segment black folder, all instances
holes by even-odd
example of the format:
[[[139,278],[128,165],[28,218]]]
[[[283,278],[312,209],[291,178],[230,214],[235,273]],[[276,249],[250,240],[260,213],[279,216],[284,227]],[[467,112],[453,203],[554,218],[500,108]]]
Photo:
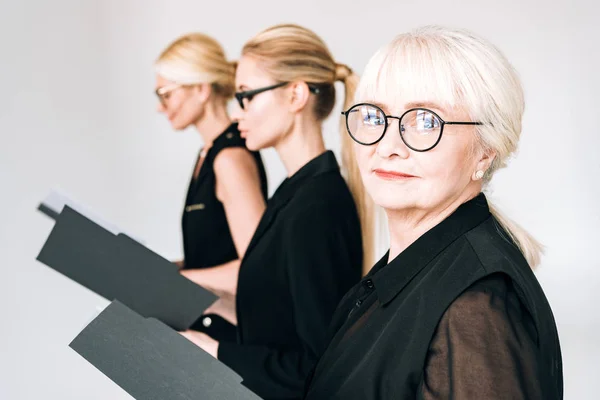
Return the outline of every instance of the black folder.
[[[116,299],[144,317],[153,317],[178,330],[187,330],[218,297],[209,291],[181,276],[175,265],[124,234],[115,235],[66,205],[57,218],[54,227],[37,258],[41,262],[109,300]]]
[[[49,217],[55,220],[57,219],[60,214],[60,212],[53,208],[49,205],[45,203],[40,203],[37,209]]]
[[[242,378],[228,367],[185,338],[156,319],[144,318],[117,301],[114,301],[101,313],[71,342],[70,347],[78,353],[105,375],[136,399],[153,400],[178,399],[257,400],[261,399],[242,385]]]

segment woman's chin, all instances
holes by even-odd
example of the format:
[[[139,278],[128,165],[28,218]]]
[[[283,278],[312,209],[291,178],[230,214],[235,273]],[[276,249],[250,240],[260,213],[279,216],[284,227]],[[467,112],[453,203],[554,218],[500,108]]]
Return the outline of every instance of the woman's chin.
[[[246,146],[249,150],[253,151],[257,151],[262,149],[260,143],[255,140],[254,141],[251,135],[250,137],[246,137]]]
[[[176,122],[172,122],[171,125],[172,129],[176,131],[181,131],[185,130],[186,126],[183,125]]]
[[[181,121],[179,118],[175,117],[175,118],[169,120],[173,130],[178,131],[182,131],[186,129],[193,124],[192,123],[192,122],[185,121]]]
[[[383,209],[392,211],[404,209],[410,207],[411,203],[410,199],[406,195],[406,191],[402,191],[402,193],[389,190],[383,190],[378,193],[373,193],[371,196],[375,204]]]

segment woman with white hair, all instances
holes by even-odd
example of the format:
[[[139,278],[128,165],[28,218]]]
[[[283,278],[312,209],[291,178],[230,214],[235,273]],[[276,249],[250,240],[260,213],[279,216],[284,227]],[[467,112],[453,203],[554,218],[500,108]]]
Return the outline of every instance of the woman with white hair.
[[[553,313],[532,270],[540,261],[541,245],[519,226],[499,214],[481,191],[517,148],[525,99],[517,74],[501,52],[491,44],[469,32],[438,27],[426,27],[401,35],[374,55],[367,67],[356,94],[358,103],[344,112],[348,132],[355,142],[355,153],[368,194],[387,212],[391,248],[362,281],[346,294],[333,317],[331,342],[312,374],[306,391],[306,399],[560,399],[563,393],[561,352]]]

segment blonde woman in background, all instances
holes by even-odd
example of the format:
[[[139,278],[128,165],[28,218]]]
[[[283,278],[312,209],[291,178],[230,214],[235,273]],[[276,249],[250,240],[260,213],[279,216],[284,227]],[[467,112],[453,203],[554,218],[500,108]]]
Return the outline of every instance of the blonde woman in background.
[[[336,91],[334,85],[338,81],[345,85],[345,105],[353,98],[357,78],[346,65],[336,63],[324,42],[312,31],[296,25],[278,25],[261,32],[244,46],[236,74],[239,128],[250,149],[275,148],[285,166],[288,176],[270,199],[265,213],[242,261],[237,282],[237,305],[238,343],[219,343],[199,333],[184,333],[187,337],[239,373],[245,385],[264,399],[299,399],[302,395],[306,377],[326,345],[326,330],[336,306],[346,291],[361,279],[363,259],[371,263],[371,226],[367,204],[358,172],[349,151],[347,135],[343,134],[343,165],[349,179],[345,182],[333,152],[325,150],[322,125],[334,107]],[[212,286],[212,282],[197,271],[198,282]],[[361,225],[364,233],[361,239]]]
[[[502,53],[490,43],[467,31],[427,27],[401,35],[371,58],[360,83],[355,104],[344,111],[349,136],[355,141],[356,156],[367,191],[387,214],[391,249],[347,295],[333,317],[332,332],[336,332],[311,377],[306,399],[562,399],[563,390],[561,351],[552,310],[532,270],[540,261],[541,245],[518,225],[501,215],[488,201],[482,190],[518,147],[525,98],[517,74]]]
[[[212,37],[199,33],[191,33],[178,38],[165,49],[155,63],[156,79],[156,93],[159,99],[158,111],[166,115],[175,130],[182,130],[193,125],[201,135],[204,145],[195,164],[186,198],[182,219],[184,259],[178,262],[184,276],[196,270],[219,266],[217,279],[227,282],[227,275],[237,276],[240,261],[264,211],[267,192],[267,180],[260,154],[247,149],[236,124],[232,122],[227,110],[227,102],[233,97],[235,66],[226,60],[222,47]],[[192,328],[206,333],[220,341],[235,341],[236,335],[235,326],[208,310],[206,315],[194,324]]]

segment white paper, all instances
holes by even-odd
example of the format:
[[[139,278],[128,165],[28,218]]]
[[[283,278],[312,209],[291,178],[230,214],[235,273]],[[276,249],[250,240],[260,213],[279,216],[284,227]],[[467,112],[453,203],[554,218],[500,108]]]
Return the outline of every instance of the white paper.
[[[71,208],[105,229],[116,235],[122,233],[130,237],[140,243],[145,244],[138,237],[122,230],[117,226],[101,217],[100,215],[89,208],[80,204],[68,196],[63,192],[53,189],[49,194],[42,202],[44,206],[59,214],[61,213],[65,205],[69,206]]]

